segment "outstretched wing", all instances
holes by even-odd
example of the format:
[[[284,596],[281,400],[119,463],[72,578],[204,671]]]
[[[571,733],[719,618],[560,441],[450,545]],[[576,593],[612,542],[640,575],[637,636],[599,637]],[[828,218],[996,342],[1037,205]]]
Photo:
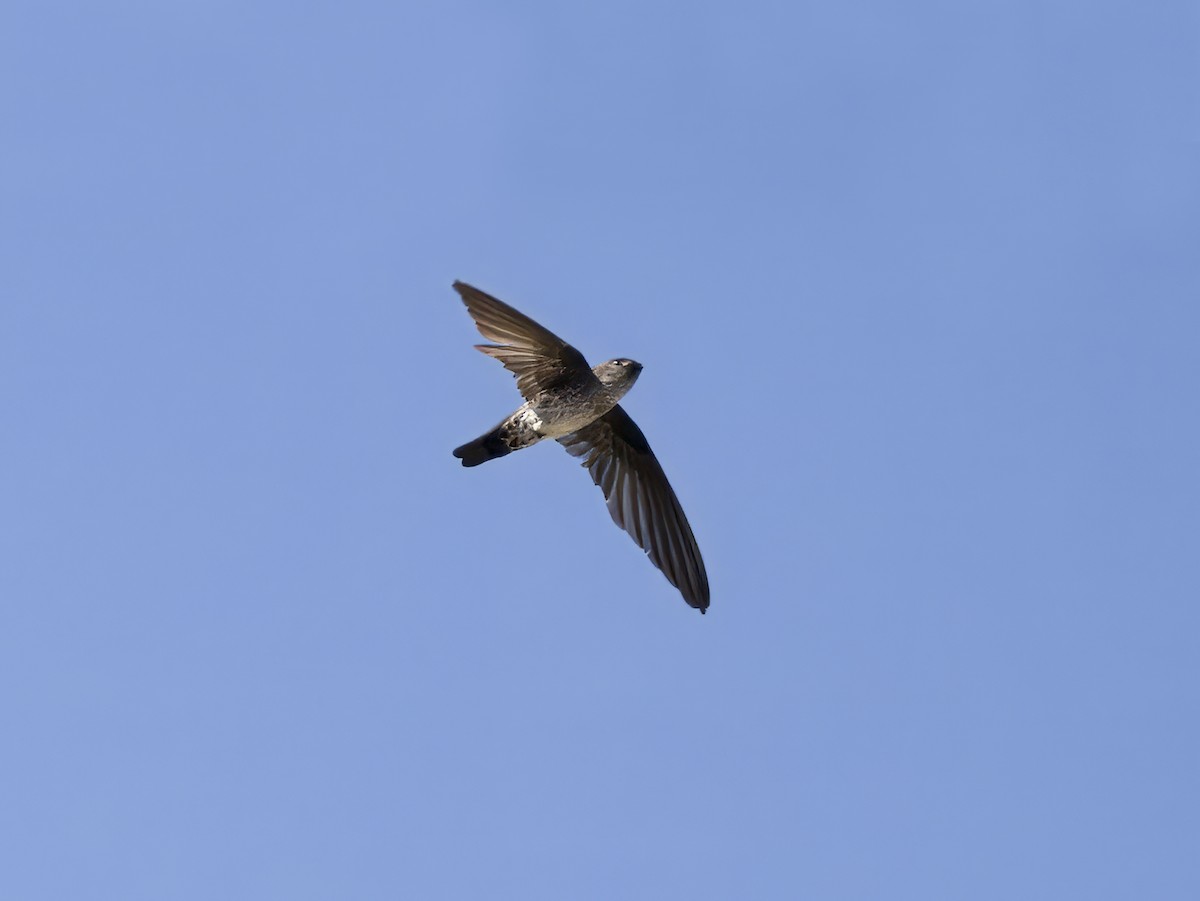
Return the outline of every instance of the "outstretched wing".
[[[627,531],[672,584],[679,589],[688,604],[704,613],[709,605],[710,597],[706,570],[695,538],[676,496],[642,432],[619,404],[593,423],[558,440],[572,455],[582,458],[594,481],[603,491],[610,514],[617,525]]]
[[[458,292],[482,335],[497,345],[475,345],[481,351],[497,359],[517,377],[518,390],[529,401],[538,394],[568,382],[590,376],[591,370],[582,354],[572,346],[528,317],[496,298],[460,281],[455,281],[452,286]]]

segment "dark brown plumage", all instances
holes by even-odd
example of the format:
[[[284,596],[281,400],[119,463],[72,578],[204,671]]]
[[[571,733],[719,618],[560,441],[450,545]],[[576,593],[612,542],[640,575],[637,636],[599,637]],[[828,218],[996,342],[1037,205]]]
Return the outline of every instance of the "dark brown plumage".
[[[612,519],[643,549],[690,606],[705,612],[711,599],[706,571],[695,537],[674,492],[641,430],[617,403],[641,373],[641,365],[626,359],[610,360],[592,369],[578,350],[536,322],[496,298],[460,281],[453,283],[482,335],[497,344],[476,346],[513,372],[526,403],[489,432],[453,451],[465,466],[475,466],[548,438],[555,438],[573,455],[580,458],[603,493]]]

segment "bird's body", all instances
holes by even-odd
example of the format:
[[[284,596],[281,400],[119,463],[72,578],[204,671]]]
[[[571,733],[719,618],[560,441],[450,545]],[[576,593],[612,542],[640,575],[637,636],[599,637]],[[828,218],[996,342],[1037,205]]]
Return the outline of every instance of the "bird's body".
[[[510,306],[462,282],[453,283],[484,336],[500,344],[476,345],[481,351],[500,360],[515,375],[526,402],[493,429],[453,451],[465,466],[475,466],[530,446],[546,438],[555,438],[574,456],[582,457],[596,484],[602,487],[612,519],[630,534],[692,606],[704,612],[709,604],[709,588],[703,561],[684,513],[642,433],[618,404],[641,374],[642,365],[626,358],[612,359],[591,369],[579,351]]]
[[[626,360],[613,360],[547,390],[540,390],[486,435],[455,450],[455,455],[461,458],[466,466],[479,465],[476,456],[463,456],[462,451],[475,446],[500,443],[509,452],[530,446],[546,438],[561,438],[587,426],[612,409],[632,386],[642,368],[639,364]]]

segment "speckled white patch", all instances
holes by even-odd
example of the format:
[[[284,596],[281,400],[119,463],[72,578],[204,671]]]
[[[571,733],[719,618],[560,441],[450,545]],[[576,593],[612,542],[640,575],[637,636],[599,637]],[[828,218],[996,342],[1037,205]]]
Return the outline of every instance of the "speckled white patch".
[[[516,412],[514,416],[514,422],[520,430],[529,430],[540,434],[543,426],[543,420],[531,407],[525,406]]]

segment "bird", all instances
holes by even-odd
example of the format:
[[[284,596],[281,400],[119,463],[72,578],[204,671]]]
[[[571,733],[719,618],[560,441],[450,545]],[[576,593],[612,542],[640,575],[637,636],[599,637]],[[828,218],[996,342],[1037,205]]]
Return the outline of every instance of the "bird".
[[[460,280],[452,284],[483,337],[494,343],[475,345],[478,350],[496,359],[514,375],[525,402],[491,430],[452,451],[465,467],[474,467],[551,438],[557,440],[573,457],[578,457],[604,495],[607,508],[615,524],[628,533],[690,606],[705,614],[710,602],[710,589],[703,559],[687,518],[663,470],[640,428],[619,404],[643,370],[642,364],[627,358],[614,358],[591,368],[581,352],[538,323],[502,301]]]

